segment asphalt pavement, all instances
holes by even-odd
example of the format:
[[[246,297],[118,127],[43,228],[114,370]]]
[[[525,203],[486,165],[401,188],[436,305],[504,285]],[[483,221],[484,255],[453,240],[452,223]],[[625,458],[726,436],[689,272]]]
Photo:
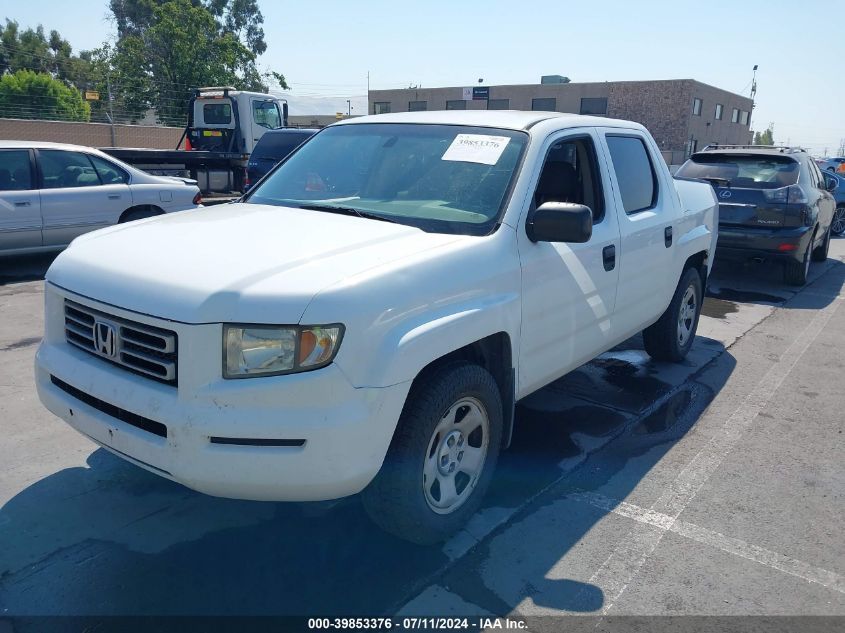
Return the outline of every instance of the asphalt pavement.
[[[845,543],[840,533],[844,509],[842,351],[845,347],[845,309],[840,308],[845,280],[845,240],[834,240],[829,261],[811,267],[811,282],[800,291],[783,285],[771,266],[716,266],[693,351],[683,365],[654,363],[636,337],[520,403],[513,447],[504,454],[483,509],[465,529],[443,546],[415,547],[380,532],[369,523],[356,497],[333,504],[286,504],[233,501],[202,496],[120,460],[79,435],[39,405],[33,383],[31,363],[42,331],[43,273],[51,259],[0,260],[0,619],[9,618],[16,630],[38,630],[39,622],[25,617],[52,615],[301,615],[488,614],[537,617],[567,614],[663,616],[845,616]]]

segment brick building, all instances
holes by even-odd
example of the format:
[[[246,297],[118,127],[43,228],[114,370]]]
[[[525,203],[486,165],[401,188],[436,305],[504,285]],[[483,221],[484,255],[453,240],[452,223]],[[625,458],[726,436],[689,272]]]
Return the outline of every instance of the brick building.
[[[561,76],[544,77],[541,84],[430,88],[416,88],[369,91],[369,114],[421,110],[472,109],[501,109],[553,111],[597,115],[636,121],[646,126],[655,138],[669,164],[679,164],[692,152],[711,143],[745,144],[751,142],[751,99],[690,79],[673,80],[572,83]]]

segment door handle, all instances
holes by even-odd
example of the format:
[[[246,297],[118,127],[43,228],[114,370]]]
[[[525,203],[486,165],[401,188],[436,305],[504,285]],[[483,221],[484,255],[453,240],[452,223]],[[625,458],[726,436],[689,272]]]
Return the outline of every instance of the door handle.
[[[15,208],[16,207],[26,207],[31,206],[31,202],[29,201],[18,201],[14,203]]]
[[[667,226],[664,230],[664,243],[667,248],[672,245],[673,235],[673,230],[671,226]]]
[[[602,252],[603,258],[604,269],[607,271],[612,271],[615,267],[615,245],[609,245],[604,248]]]
[[[110,194],[109,196],[108,194],[108,199],[121,199],[122,196],[119,194]]]

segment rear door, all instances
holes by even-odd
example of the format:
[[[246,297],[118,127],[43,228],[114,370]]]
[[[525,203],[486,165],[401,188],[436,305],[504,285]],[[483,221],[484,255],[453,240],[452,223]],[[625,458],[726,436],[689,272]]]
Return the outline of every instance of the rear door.
[[[615,206],[618,210],[621,251],[619,259],[619,281],[614,318],[615,332],[619,338],[630,336],[656,320],[667,307],[678,282],[677,269],[674,263],[675,240],[673,224],[678,203],[673,184],[666,181],[669,171],[657,167],[661,156],[644,135],[635,130],[627,131],[605,128],[603,136],[614,186]]]
[[[133,205],[128,185],[124,182],[108,182],[104,184],[95,166],[86,153],[61,150],[38,150],[36,154],[42,178],[40,193],[43,224],[43,241],[45,246],[58,246],[67,244],[81,234],[117,223],[123,211]]]
[[[28,149],[1,149],[0,154],[0,252],[7,250],[40,247],[42,243],[42,224],[39,193],[37,189],[32,151]]]

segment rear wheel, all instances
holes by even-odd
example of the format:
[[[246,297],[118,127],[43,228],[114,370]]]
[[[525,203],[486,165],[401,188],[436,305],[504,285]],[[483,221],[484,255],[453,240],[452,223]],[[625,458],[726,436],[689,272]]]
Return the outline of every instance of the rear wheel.
[[[405,540],[423,544],[439,542],[461,528],[476,511],[489,484],[497,461],[502,435],[502,404],[497,384],[489,372],[477,365],[461,363],[447,366],[416,382],[408,398],[383,465],[375,479],[361,495],[364,507],[373,521],[387,531]]]
[[[841,205],[836,208],[831,227],[831,233],[835,236],[841,236],[845,231],[845,205]]]
[[[812,260],[818,262],[824,262],[828,257],[831,233],[830,227],[825,234],[822,244],[820,245],[812,251]]]
[[[682,360],[687,354],[692,345],[697,328],[703,298],[702,279],[697,269],[687,268],[682,275],[670,305],[658,321],[643,331],[643,338],[646,351],[653,359],[676,362]]]
[[[811,258],[812,244],[812,239],[806,248],[801,261],[790,260],[785,263],[784,270],[784,281],[790,285],[801,286],[806,284],[808,276]]]

